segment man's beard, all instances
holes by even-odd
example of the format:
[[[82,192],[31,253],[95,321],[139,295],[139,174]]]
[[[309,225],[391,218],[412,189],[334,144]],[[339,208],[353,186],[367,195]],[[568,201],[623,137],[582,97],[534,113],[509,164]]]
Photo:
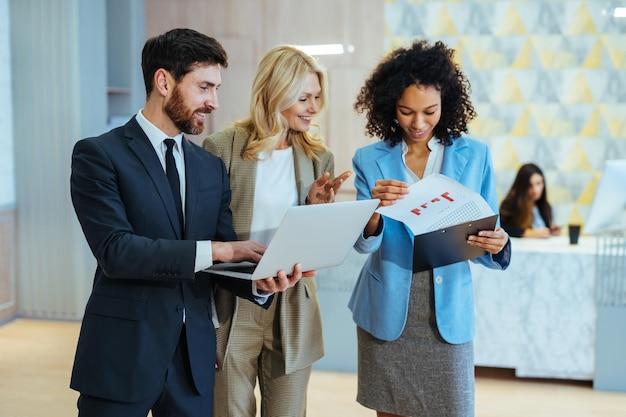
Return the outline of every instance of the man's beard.
[[[181,132],[192,135],[197,135],[203,132],[204,128],[204,123],[199,123],[197,119],[194,116],[195,113],[205,113],[207,114],[211,112],[211,108],[205,108],[193,110],[189,110],[185,105],[182,95],[178,86],[175,86],[172,96],[165,106],[164,110],[167,116],[171,119],[174,124]]]

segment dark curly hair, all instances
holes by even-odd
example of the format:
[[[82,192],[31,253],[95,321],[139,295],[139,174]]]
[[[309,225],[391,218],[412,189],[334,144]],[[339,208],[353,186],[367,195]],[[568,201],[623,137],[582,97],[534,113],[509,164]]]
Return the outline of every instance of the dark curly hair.
[[[408,48],[402,47],[395,49],[378,64],[359,92],[354,108],[357,113],[366,113],[367,121],[365,130],[367,135],[389,141],[393,147],[402,141],[397,132],[397,124],[394,120],[396,116],[396,106],[405,89],[411,85],[433,86],[441,92],[441,119],[434,129],[434,134],[444,145],[450,145],[452,141],[468,131],[468,124],[476,115],[469,96],[471,89],[469,82],[457,64],[453,61],[454,51],[439,40],[431,46],[426,40],[417,40]]]

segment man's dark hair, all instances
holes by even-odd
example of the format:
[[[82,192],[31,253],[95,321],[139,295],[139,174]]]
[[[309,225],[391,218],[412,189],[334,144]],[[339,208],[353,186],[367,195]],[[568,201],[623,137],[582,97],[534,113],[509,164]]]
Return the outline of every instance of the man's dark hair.
[[[148,39],[143,47],[141,63],[147,97],[154,87],[153,80],[155,72],[161,68],[167,70],[177,82],[197,65],[220,65],[225,68],[229,65],[226,51],[217,40],[194,30],[182,28],[171,30],[161,35]]]

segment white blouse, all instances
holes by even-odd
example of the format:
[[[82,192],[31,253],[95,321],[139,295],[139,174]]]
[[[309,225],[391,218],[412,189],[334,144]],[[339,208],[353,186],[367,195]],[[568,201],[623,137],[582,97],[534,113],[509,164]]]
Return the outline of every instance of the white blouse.
[[[250,239],[265,245],[269,243],[288,208],[298,204],[298,195],[296,183],[293,153],[293,149],[290,147],[286,149],[274,150],[268,159],[266,153],[259,153],[260,159],[257,163],[257,169],[253,210],[250,232]]]

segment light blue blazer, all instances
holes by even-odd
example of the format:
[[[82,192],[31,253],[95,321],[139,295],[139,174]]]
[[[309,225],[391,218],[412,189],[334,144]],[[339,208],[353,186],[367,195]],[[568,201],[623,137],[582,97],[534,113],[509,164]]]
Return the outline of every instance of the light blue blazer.
[[[388,341],[397,339],[403,331],[407,318],[412,272],[413,234],[403,223],[384,217],[381,234],[367,238],[360,237],[354,246],[358,253],[370,253],[358,277],[349,304],[356,324],[377,338]],[[441,335],[448,343],[459,344],[472,340],[474,335],[474,312],[472,279],[468,261],[433,269],[436,322]],[[488,147],[484,143],[465,137],[453,140],[453,145],[445,147],[442,170],[442,174],[479,193],[497,214],[498,206],[492,162]],[[392,148],[385,140],[357,149],[353,159],[353,167],[356,174],[355,183],[358,199],[370,199],[376,179],[396,179],[407,182],[400,143]],[[494,269],[506,269],[510,259],[510,241],[498,255],[488,254],[472,261]]]

